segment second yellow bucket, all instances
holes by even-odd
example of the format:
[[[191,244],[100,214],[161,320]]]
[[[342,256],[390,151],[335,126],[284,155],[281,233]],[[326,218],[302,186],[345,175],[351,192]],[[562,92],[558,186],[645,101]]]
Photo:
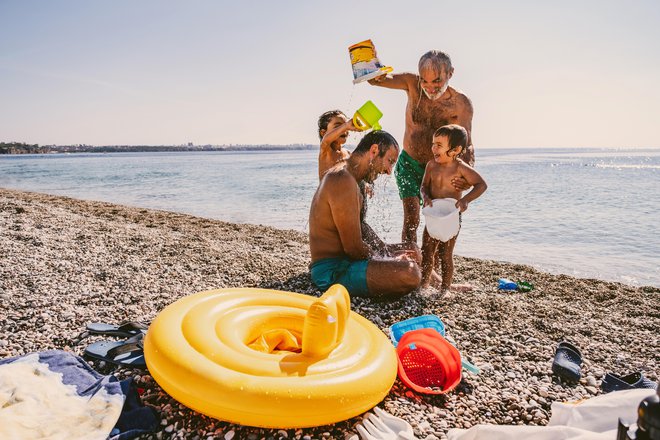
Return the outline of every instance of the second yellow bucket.
[[[366,40],[349,47],[349,52],[354,78],[353,83],[356,84],[388,73],[392,71],[392,67],[382,65],[377,56],[375,47],[371,40]]]

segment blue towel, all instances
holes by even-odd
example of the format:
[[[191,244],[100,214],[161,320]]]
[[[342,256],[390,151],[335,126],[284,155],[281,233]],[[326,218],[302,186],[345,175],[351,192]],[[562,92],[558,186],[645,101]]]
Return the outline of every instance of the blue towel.
[[[127,440],[147,432],[153,432],[158,425],[158,419],[154,409],[143,405],[131,379],[120,381],[115,376],[105,376],[95,371],[81,358],[65,351],[53,350],[0,360],[0,438],[28,437],[33,438],[48,436],[55,438],[79,437],[118,440]]]

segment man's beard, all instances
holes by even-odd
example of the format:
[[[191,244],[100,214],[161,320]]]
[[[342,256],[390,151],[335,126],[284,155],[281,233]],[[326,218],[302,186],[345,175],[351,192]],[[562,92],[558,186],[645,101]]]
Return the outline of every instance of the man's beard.
[[[439,91],[432,94],[429,93],[426,89],[422,88],[423,91],[426,97],[431,100],[436,100],[442,96],[445,93],[448,88],[448,81]]]
[[[377,173],[375,169],[372,161],[370,161],[369,164],[369,169],[367,175],[362,180],[369,184],[373,184],[374,180],[377,178],[379,173]]]

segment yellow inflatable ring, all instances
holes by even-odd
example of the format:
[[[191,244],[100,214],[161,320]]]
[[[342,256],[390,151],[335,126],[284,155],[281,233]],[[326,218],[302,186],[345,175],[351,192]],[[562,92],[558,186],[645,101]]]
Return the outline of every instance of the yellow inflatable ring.
[[[151,324],[144,341],[144,352],[149,372],[159,385],[173,398],[196,411],[215,418],[245,425],[273,428],[285,428],[319,426],[351,418],[372,408],[387,395],[396,377],[397,363],[395,350],[384,333],[368,320],[350,310],[350,299],[344,286],[334,285],[320,298],[295,293],[261,289],[222,289],[203,292],[180,299],[163,310]]]

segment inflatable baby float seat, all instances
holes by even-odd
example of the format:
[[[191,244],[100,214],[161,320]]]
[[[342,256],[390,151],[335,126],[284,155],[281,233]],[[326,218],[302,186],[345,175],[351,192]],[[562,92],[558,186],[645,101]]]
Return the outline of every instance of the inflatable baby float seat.
[[[151,375],[168,394],[181,403],[205,415],[239,424],[272,428],[287,428],[317,426],[338,422],[361,414],[378,404],[388,393],[396,378],[397,360],[395,350],[383,332],[368,320],[350,310],[350,298],[344,286],[334,285],[320,298],[289,292],[249,288],[221,289],[198,293],[179,300],[164,309],[151,324],[144,341],[145,358]]]

